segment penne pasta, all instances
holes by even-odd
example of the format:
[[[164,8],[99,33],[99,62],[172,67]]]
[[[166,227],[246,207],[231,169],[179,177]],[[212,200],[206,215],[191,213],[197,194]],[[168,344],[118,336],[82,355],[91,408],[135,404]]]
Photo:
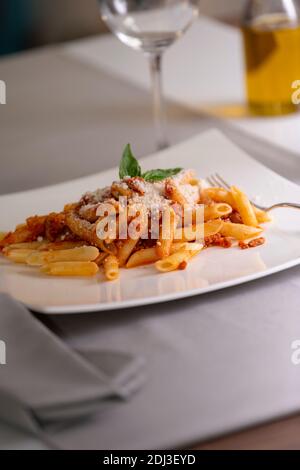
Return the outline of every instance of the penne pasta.
[[[15,263],[22,264],[26,264],[29,255],[30,256],[34,251],[35,250],[25,249],[11,249],[13,250],[9,250],[6,254],[7,258]]]
[[[212,220],[214,221],[206,222],[204,225],[204,237],[207,237],[215,235],[220,232],[224,222],[221,220]]]
[[[187,262],[190,258],[190,253],[187,251],[183,249],[184,250],[179,250],[179,251],[162,260],[157,261],[155,264],[156,269],[161,272],[169,272],[177,270],[182,266],[186,267]]]
[[[128,261],[126,265],[127,268],[133,268],[146,265],[152,264],[160,259],[157,253],[156,247],[151,247],[153,248],[148,248],[139,250],[132,254]],[[184,242],[176,242],[171,245],[170,254],[172,254],[182,249],[187,247],[188,243]]]
[[[250,226],[256,227],[258,224],[256,216],[253,208],[248,198],[245,193],[244,193],[236,187],[233,186],[231,189],[231,192],[235,202],[235,204],[244,224]]]
[[[189,204],[186,198],[180,190],[179,185],[175,183],[172,179],[170,179],[166,181],[165,188],[166,196],[174,202],[179,204],[182,206]]]
[[[211,188],[206,188],[202,190],[202,192],[201,197],[205,200],[211,200],[218,203],[225,203],[232,207],[232,208],[236,210],[237,208],[235,204],[235,202],[231,193],[227,190],[223,188],[213,187]]]
[[[46,242],[42,242],[41,246],[36,248],[39,250],[50,250],[48,251],[55,250],[53,251],[60,250],[66,250],[81,247],[86,246],[86,243],[83,241],[59,241],[57,242],[48,243]]]
[[[117,257],[112,255],[109,255],[104,261],[103,265],[104,267],[104,272],[106,279],[110,281],[115,280],[119,278],[119,265]]]
[[[262,233],[262,229],[258,227],[247,226],[242,224],[235,224],[228,222],[224,222],[220,232],[223,236],[235,238],[237,240],[245,240],[257,237],[259,235]]]
[[[108,241],[106,240],[99,240],[98,244],[99,248],[102,251],[108,254],[113,255],[117,255],[118,250],[117,249],[116,245],[112,242],[108,243]]]
[[[101,252],[98,256],[94,261],[98,266],[101,266],[103,263],[106,257],[107,258],[109,255],[107,253]],[[113,256],[115,255],[110,255]]]
[[[256,216],[257,221],[259,224],[263,223],[267,223],[272,221],[272,219],[268,213],[264,211],[253,206],[254,211]]]
[[[214,220],[197,226],[183,227],[176,230],[175,233],[174,240],[190,242],[194,241],[200,238],[196,235],[201,234],[203,238],[207,237],[212,236],[220,232],[223,224],[223,220]]]
[[[92,261],[96,260],[99,254],[99,250],[95,247],[89,246],[85,246],[67,250],[47,251],[35,251],[29,254],[27,258],[27,264],[33,266],[43,266],[41,265],[57,262],[66,262],[68,261],[73,262],[77,261],[81,262],[88,261]]]
[[[63,276],[87,277],[96,275],[99,269],[96,263],[92,262],[79,262],[81,261],[73,262],[68,261],[64,262],[56,262],[47,264],[41,267],[41,272],[48,275],[53,276]]]
[[[119,265],[122,266],[126,265],[126,263],[136,246],[139,240],[137,239],[129,239],[124,241],[122,245],[119,249],[118,255]]]
[[[204,220],[205,222],[216,219],[221,219],[219,218],[225,217],[231,214],[232,212],[232,208],[229,204],[225,203],[215,203],[204,207]]]
[[[133,254],[130,257],[126,265],[127,268],[132,268],[145,265],[152,264],[158,260],[159,259],[159,255],[157,253],[156,247],[152,247],[154,248],[148,248],[137,251]]]
[[[160,260],[155,263],[156,269],[162,272],[168,272],[173,271],[179,269],[183,269],[186,267],[188,260],[197,254],[203,249],[203,245],[195,243],[193,244],[189,244],[185,247],[174,253],[167,258]]]
[[[162,216],[163,217],[162,226],[160,232],[160,236],[156,246],[156,251],[159,258],[164,258],[169,256],[171,248],[172,243],[174,238],[176,218],[174,210],[171,209],[164,212]]]
[[[47,246],[48,244],[48,242],[41,241],[36,241],[34,242],[26,242],[13,244],[6,246],[3,250],[4,253],[6,253],[11,250],[25,249],[32,250],[37,250]]]
[[[231,192],[223,188],[218,188],[212,187],[214,188],[205,188],[202,192],[202,198],[210,200],[217,202],[224,202],[230,205],[234,210],[238,210],[237,206]],[[258,223],[266,223],[271,221],[272,219],[268,213],[261,210],[252,205]]]

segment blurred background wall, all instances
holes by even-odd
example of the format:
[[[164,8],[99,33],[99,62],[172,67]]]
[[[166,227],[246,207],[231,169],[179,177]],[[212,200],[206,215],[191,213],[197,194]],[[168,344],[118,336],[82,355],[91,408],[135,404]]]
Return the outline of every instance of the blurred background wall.
[[[97,0],[0,0],[0,54],[6,54],[22,50],[31,47],[37,47],[42,45],[60,42],[99,33],[105,30],[99,18],[97,4]],[[201,12],[218,18],[231,20],[239,16],[244,6],[245,0],[200,0]]]

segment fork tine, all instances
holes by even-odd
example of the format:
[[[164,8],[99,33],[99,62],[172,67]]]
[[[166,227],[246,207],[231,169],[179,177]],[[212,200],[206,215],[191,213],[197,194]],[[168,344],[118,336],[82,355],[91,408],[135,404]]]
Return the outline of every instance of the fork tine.
[[[217,173],[215,175],[217,180],[222,184],[220,185],[227,189],[229,189],[232,187]]]
[[[216,174],[212,174],[214,175],[210,175],[212,176],[210,177],[214,184],[213,185],[213,186],[218,187],[222,186],[216,177]]]
[[[222,187],[229,190],[231,189],[231,187],[228,182],[226,182],[222,176],[221,177],[219,173],[215,173],[206,178],[206,181],[213,187]],[[250,199],[251,204],[258,209],[262,210],[263,211],[268,211],[271,209],[267,207],[267,208],[257,203]],[[273,205],[272,208],[274,207]]]
[[[206,180],[209,184],[211,187],[217,186],[216,185],[214,181],[213,181],[211,176],[210,176],[206,178]]]

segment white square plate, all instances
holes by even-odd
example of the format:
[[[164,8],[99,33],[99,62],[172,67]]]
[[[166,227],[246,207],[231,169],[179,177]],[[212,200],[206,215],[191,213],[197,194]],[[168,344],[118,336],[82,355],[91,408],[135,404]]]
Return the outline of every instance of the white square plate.
[[[267,226],[266,234],[267,242],[264,246],[244,251],[236,247],[230,249],[212,248],[203,252],[191,262],[186,270],[165,274],[158,273],[152,265],[131,270],[122,270],[119,281],[107,282],[100,275],[93,278],[55,278],[43,276],[34,269],[20,265],[14,265],[1,258],[0,263],[0,291],[9,293],[35,311],[48,314],[60,314],[107,310],[157,303],[201,294],[243,283],[269,275],[296,265],[300,263],[300,212],[288,209],[281,209],[274,212],[275,221]],[[248,156],[219,132],[212,130],[171,148],[141,160],[144,169],[179,166],[196,169],[199,177],[204,177],[217,171],[227,180],[243,188],[250,197],[259,197],[261,202],[267,204],[283,201],[300,202],[300,187],[269,170]],[[78,200],[82,193],[110,184],[117,176],[117,168],[73,181],[40,189],[13,194],[0,197],[0,210],[1,230],[9,230],[30,215],[62,210],[65,203]]]

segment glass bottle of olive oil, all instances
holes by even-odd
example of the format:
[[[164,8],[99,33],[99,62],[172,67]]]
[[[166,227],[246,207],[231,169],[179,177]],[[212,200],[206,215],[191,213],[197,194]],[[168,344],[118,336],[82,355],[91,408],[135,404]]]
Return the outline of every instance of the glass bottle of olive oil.
[[[250,111],[257,115],[281,115],[297,111],[297,105],[293,103],[292,96],[294,91],[292,85],[296,80],[300,80],[300,0],[250,0],[248,4],[244,20],[243,32],[245,49],[246,65],[246,76],[248,99]]]

